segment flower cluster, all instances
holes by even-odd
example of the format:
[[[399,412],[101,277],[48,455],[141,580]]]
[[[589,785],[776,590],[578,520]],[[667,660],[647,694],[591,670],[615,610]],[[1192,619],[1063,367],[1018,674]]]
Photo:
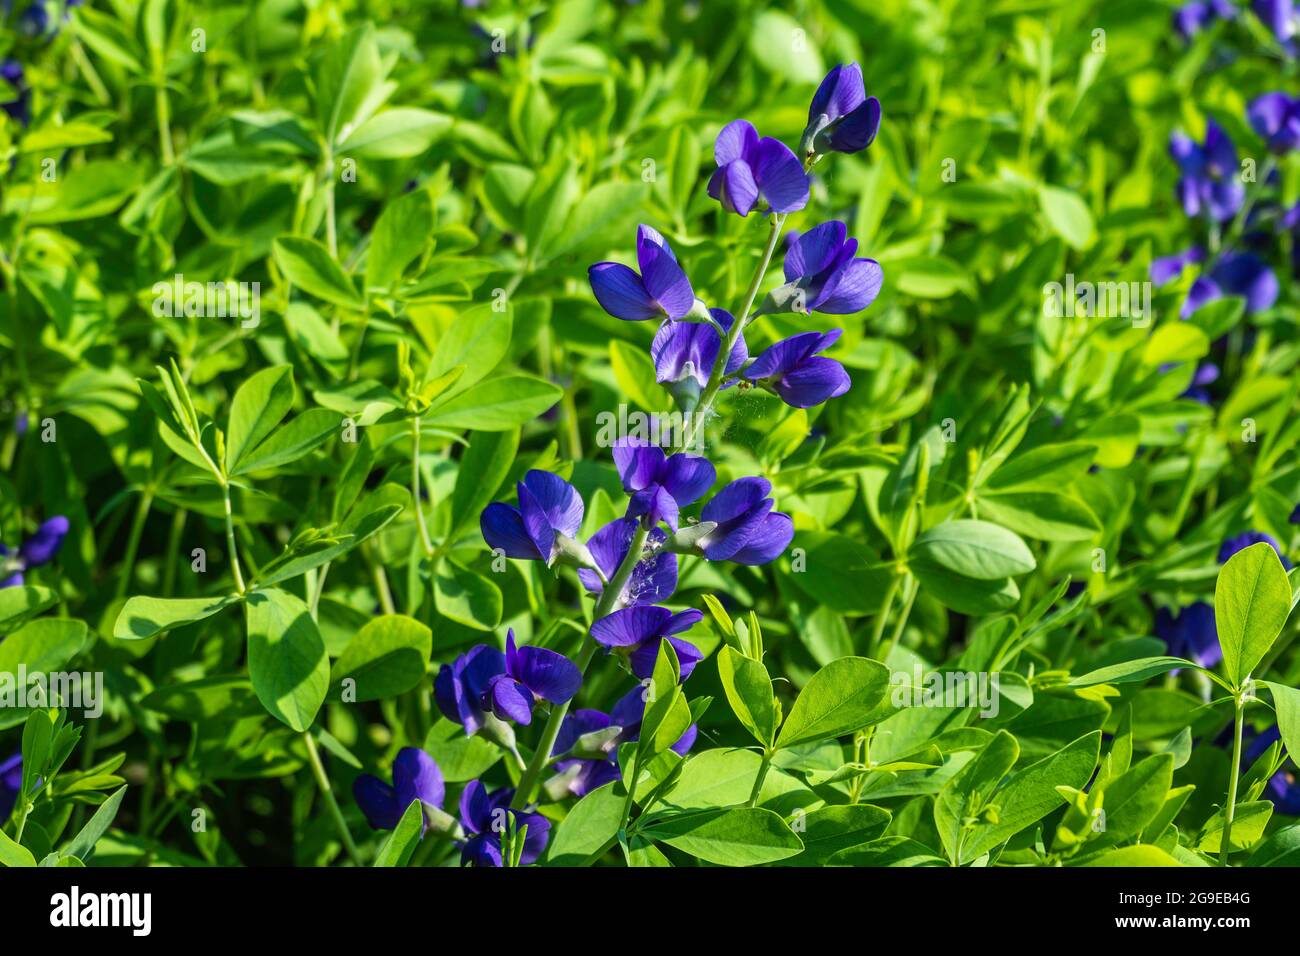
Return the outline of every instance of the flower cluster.
[[[58,552],[69,529],[69,520],[64,516],[60,515],[49,519],[40,525],[34,534],[27,538],[16,551],[11,551],[0,543],[0,589],[24,584],[24,573],[29,569],[50,563]]]

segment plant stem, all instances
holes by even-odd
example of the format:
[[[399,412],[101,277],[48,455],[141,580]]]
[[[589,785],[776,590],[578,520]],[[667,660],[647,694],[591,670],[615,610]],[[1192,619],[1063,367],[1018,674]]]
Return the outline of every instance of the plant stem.
[[[901,612],[897,620],[888,645],[883,654],[879,659],[883,662],[887,660],[890,655],[898,644],[904,631],[909,618],[912,607],[920,590],[919,584],[913,581],[908,574],[904,585],[907,596],[902,607]]]
[[[158,129],[161,157],[164,165],[169,166],[173,165],[175,160],[170,127],[170,106],[163,80],[158,79],[155,86],[155,100],[157,113]]]
[[[435,551],[425,524],[425,519],[420,497],[420,467],[419,463],[420,447],[420,418],[416,415],[412,420],[412,497],[422,546],[426,556],[431,556]]]
[[[572,700],[553,707],[533,756],[522,776],[511,804],[511,809],[520,810],[527,806],[542,771],[549,761],[551,752],[563,721],[571,704]],[[628,550],[615,574],[603,588],[595,608],[594,619],[599,620],[611,612],[641,556],[650,530],[639,523]],[[595,641],[585,641],[576,663],[584,677],[597,648]]]
[[[786,219],[786,214],[774,214],[771,219],[769,237],[759,263],[749,285],[743,305],[716,358],[709,381],[701,395],[683,447],[690,448],[698,440],[700,431],[708,417],[725,375],[725,369],[732,350],[750,319],[750,314],[759,289],[765,276],[781,234],[781,229]]]
[[[129,534],[125,552],[122,570],[119,577],[116,595],[117,600],[123,598],[128,590],[144,526],[151,508],[153,499],[153,488],[146,488],[141,495]]]
[[[223,499],[228,551],[235,585],[239,594],[244,594],[246,590],[241,570],[235,541],[232,509],[229,485],[223,481],[221,485]]]
[[[748,805],[751,808],[756,806],[764,783],[772,761],[772,753],[765,750],[763,754],[759,769],[749,798]]]
[[[898,574],[892,575],[883,599],[880,612],[875,622],[871,641],[867,655],[874,658],[880,647],[883,640],[884,633],[895,595],[902,579]]]
[[[1244,700],[1239,692],[1234,697],[1235,712],[1234,717],[1234,736],[1228,795],[1221,841],[1219,865],[1226,866],[1231,845],[1231,835],[1234,819],[1240,769],[1243,730]]]
[[[335,798],[329,780],[319,756],[315,743],[308,730],[302,734],[318,786],[324,797],[348,855],[356,866],[362,866],[358,851]]]

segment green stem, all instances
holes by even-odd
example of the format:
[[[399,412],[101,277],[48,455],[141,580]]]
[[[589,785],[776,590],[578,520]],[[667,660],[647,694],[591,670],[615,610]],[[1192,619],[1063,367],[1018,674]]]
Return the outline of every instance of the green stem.
[[[1231,845],[1231,836],[1234,819],[1240,769],[1243,729],[1244,701],[1239,692],[1234,698],[1235,711],[1234,720],[1234,736],[1228,795],[1221,841],[1219,865],[1226,867]]]
[[[239,594],[244,594],[246,590],[239,562],[234,533],[233,516],[230,493],[228,484],[223,482],[221,486],[223,498],[227,543],[232,571],[235,585]]]
[[[868,656],[875,658],[883,640],[884,633],[895,595],[902,580],[901,575],[893,574],[887,588],[878,617],[875,622],[869,649]]]
[[[759,769],[749,797],[748,806],[752,808],[756,806],[764,783],[772,761],[772,753],[765,750],[763,754]]]
[[[918,585],[908,575],[906,579],[905,587],[907,595],[899,616],[897,620],[888,645],[880,659],[884,663],[888,658],[898,644],[905,629],[912,608],[920,589]]]
[[[362,866],[359,854],[338,804],[332,792],[331,785],[309,730],[302,734],[318,786],[324,797],[348,855],[356,866]]]
[[[420,466],[419,462],[420,448],[420,418],[416,416],[411,419],[412,423],[412,496],[421,543],[426,556],[431,556],[435,551],[428,531],[426,527],[424,513],[420,498]]]
[[[682,447],[690,448],[698,440],[700,431],[708,417],[724,378],[727,361],[750,319],[753,306],[781,235],[781,229],[786,219],[786,214],[774,214],[771,219],[769,237],[759,263],[748,287],[743,305],[727,335],[726,339],[715,360],[710,378],[700,397],[691,426]]]
[[[142,492],[129,534],[125,552],[122,571],[119,576],[116,594],[116,598],[120,600],[126,595],[132,575],[144,527],[153,502],[153,488],[147,488]]]
[[[170,127],[170,106],[165,87],[165,81],[159,78],[155,83],[155,99],[158,123],[158,131],[161,155],[164,165],[169,166],[173,165],[175,160]]]

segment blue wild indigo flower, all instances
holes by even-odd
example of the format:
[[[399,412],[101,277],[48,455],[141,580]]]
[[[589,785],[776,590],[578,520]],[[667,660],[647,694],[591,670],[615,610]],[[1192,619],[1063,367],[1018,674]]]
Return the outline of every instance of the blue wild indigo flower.
[[[842,333],[838,328],[826,333],[808,332],[777,342],[764,351],[743,373],[745,379],[771,390],[790,406],[798,408],[812,407],[849,392],[851,380],[841,363],[819,354],[834,344]]]
[[[1207,120],[1205,143],[1199,144],[1183,133],[1174,133],[1170,139],[1170,152],[1183,173],[1177,185],[1177,194],[1186,214],[1192,218],[1205,214],[1215,221],[1224,222],[1234,217],[1243,205],[1245,190],[1239,178],[1238,155],[1234,144],[1226,132],[1212,120]]]
[[[440,769],[432,757],[420,748],[406,747],[400,750],[393,762],[391,786],[372,774],[361,774],[353,783],[353,797],[373,830],[393,830],[411,803],[418,800],[425,805],[441,810],[445,799],[445,783]],[[427,832],[429,823],[427,810],[421,833]]]
[[[1269,534],[1252,529],[1243,532],[1222,542],[1218,555],[1219,564],[1226,563],[1232,556],[1250,546],[1261,542],[1269,544],[1277,554],[1284,568],[1288,571],[1292,569],[1292,564],[1285,555],[1276,539]]]
[[[1190,42],[1193,38],[1217,20],[1229,20],[1235,18],[1237,12],[1230,0],[1193,0],[1176,9],[1173,16],[1174,27],[1183,39]]]
[[[642,224],[638,227],[636,248],[640,274],[625,265],[613,262],[600,262],[589,267],[588,273],[590,285],[597,300],[605,311],[616,318],[631,321],[668,318],[681,319],[691,313],[696,301],[690,281],[677,261],[666,239],[657,230]]]
[[[678,530],[680,509],[694,502],[711,488],[716,478],[714,466],[704,457],[679,452],[667,457],[661,448],[642,441],[624,439],[614,445],[612,453],[624,490],[631,495],[626,517],[644,519],[648,527],[664,522],[674,531]]]
[[[868,258],[856,258],[857,239],[847,238],[847,226],[842,221],[834,220],[821,224],[802,234],[790,244],[784,259],[784,274],[787,283],[769,295],[761,311],[791,311],[804,313],[849,314],[863,310],[875,300],[883,284],[883,275],[878,261]]]
[[[715,160],[718,167],[710,178],[707,189],[710,196],[719,201],[725,210],[745,217],[763,201],[770,210],[779,213],[787,213],[803,209],[809,199],[809,179],[797,157],[785,144],[771,137],[761,137],[749,121],[738,119],[723,127],[715,142]]]
[[[1216,666],[1222,659],[1222,651],[1217,632],[1213,607],[1206,602],[1198,601],[1185,607],[1175,615],[1166,608],[1161,608],[1157,611],[1154,628],[1156,636],[1164,642],[1170,655],[1193,661],[1208,669]]]
[[[20,751],[0,763],[0,825],[7,821],[12,813],[21,790],[22,782],[22,755]]]
[[[511,558],[543,561],[549,568],[558,561],[576,566],[591,565],[586,550],[576,539],[583,520],[585,507],[581,497],[569,483],[555,474],[531,469],[517,486],[518,508],[499,502],[490,503],[482,512],[480,522],[481,533],[489,547]]]
[[[1293,97],[1279,91],[1262,94],[1250,102],[1247,109],[1247,118],[1252,128],[1265,141],[1272,152],[1285,153],[1300,148],[1300,97]]]
[[[666,321],[660,327],[651,345],[651,356],[656,372],[656,380],[681,400],[688,401],[698,397],[707,384],[723,340],[713,325],[703,323]],[[730,376],[739,370],[749,358],[743,333],[738,338],[726,362],[724,375]],[[709,309],[711,316],[725,332],[730,330],[736,318],[724,309]]]
[[[623,732],[619,739],[618,744],[638,741],[644,714],[649,689],[639,683],[620,699],[611,710],[610,715],[613,724],[623,728]],[[684,756],[691,750],[698,736],[698,727],[693,722],[670,749],[680,756]]]
[[[1266,262],[1252,253],[1225,253],[1211,268],[1208,273],[1198,277],[1189,290],[1180,310],[1180,316],[1186,319],[1208,304],[1229,295],[1244,298],[1247,313],[1261,312],[1273,306],[1279,296],[1280,287],[1276,274]]]
[[[520,831],[527,827],[520,861],[520,865],[530,865],[540,858],[549,839],[550,821],[539,813],[509,809],[509,805],[514,795],[514,788],[502,788],[490,794],[480,781],[475,780],[467,784],[459,800],[460,821],[467,838],[460,844],[462,865],[472,865],[478,867],[499,867],[503,865],[502,847],[508,819],[512,818]]]
[[[1194,245],[1178,253],[1169,256],[1153,258],[1150,268],[1150,277],[1152,282],[1159,287],[1177,279],[1188,265],[1200,263],[1205,260],[1206,254],[1204,247]]]
[[[21,125],[26,126],[30,121],[30,90],[26,84],[24,68],[17,60],[8,59],[0,62],[0,96],[5,97],[0,103],[0,109]],[[12,98],[8,98],[9,94],[6,87],[13,89]]]
[[[810,104],[807,125],[801,140],[800,152],[806,157],[816,157],[831,151],[853,153],[866,149],[875,139],[881,123],[881,107],[877,97],[867,97],[860,67],[855,61],[847,65],[837,65],[824,77]]]
[[[696,645],[674,636],[689,629],[703,619],[703,613],[692,608],[675,613],[664,607],[643,605],[616,611],[594,622],[590,629],[591,636],[597,643],[610,650],[627,656],[633,674],[643,680],[652,676],[661,641],[668,640],[676,651],[680,666],[680,678],[684,682],[703,657]]]
[[[1263,24],[1273,35],[1288,55],[1295,56],[1298,48],[1293,40],[1300,29],[1300,10],[1293,0],[1253,0],[1252,9]]]
[[[500,721],[511,721],[524,725],[531,724],[533,706],[538,699],[559,705],[571,699],[581,686],[582,675],[576,664],[557,652],[534,646],[516,647],[513,629],[508,629],[505,653],[486,645],[477,645],[449,665],[443,664],[434,682],[435,700],[444,715],[463,726],[470,736],[489,724],[489,715]]]
[[[699,552],[710,561],[726,560],[738,564],[755,566],[770,563],[789,546],[794,534],[792,518],[774,510],[774,502],[767,497],[771,489],[770,481],[761,477],[742,477],[731,482],[717,493],[701,510],[701,522],[714,522],[716,526],[696,542]]]
[[[586,544],[604,579],[594,569],[580,568],[577,572],[579,579],[588,592],[598,596],[603,593],[604,583],[612,578],[628,552],[638,524],[638,519],[625,517],[607,524],[593,535]],[[668,600],[676,588],[678,577],[678,562],[676,554],[668,551],[660,551],[652,557],[641,560],[636,564],[627,582],[613,605],[614,609],[641,604],[654,604]],[[652,546],[659,546],[668,538],[662,529],[651,529],[647,543]]]
[[[1188,388],[1182,393],[1183,397],[1207,406],[1212,405],[1212,397],[1208,387],[1220,378],[1220,368],[1212,362],[1202,362],[1197,367]]]
[[[60,515],[49,519],[40,525],[36,532],[21,545],[16,552],[11,552],[0,543],[0,588],[22,585],[24,581],[24,571],[49,563],[58,552],[69,529],[69,520],[64,516]]]

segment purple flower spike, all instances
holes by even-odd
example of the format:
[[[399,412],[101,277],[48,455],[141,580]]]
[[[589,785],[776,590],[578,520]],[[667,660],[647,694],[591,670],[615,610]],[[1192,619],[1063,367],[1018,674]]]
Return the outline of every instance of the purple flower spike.
[[[602,262],[590,266],[588,272],[593,293],[606,312],[617,318],[629,321],[669,318],[681,319],[691,311],[695,303],[695,296],[689,280],[676,260],[671,248],[661,234],[649,226],[640,225],[637,234],[637,256],[640,274],[620,263]]]
[[[776,343],[763,352],[743,373],[745,378],[768,387],[791,407],[808,408],[844,394],[851,388],[851,380],[841,364],[818,354],[833,345],[841,335],[841,330],[836,329],[826,333],[802,333]]]
[[[443,776],[437,764],[429,754],[419,748],[407,747],[400,750],[392,765],[393,786],[372,775],[364,774],[354,780],[353,789],[354,797],[373,830],[393,830],[406,810],[415,799],[441,810],[445,797],[445,786]],[[421,833],[428,828],[426,819]]]
[[[1256,15],[1282,45],[1290,55],[1295,55],[1295,48],[1292,41],[1300,27],[1296,22],[1300,19],[1297,15],[1297,10],[1294,0],[1254,0],[1252,7]]]
[[[1184,608],[1175,616],[1167,608],[1160,608],[1157,612],[1155,622],[1155,635],[1165,642],[1169,654],[1191,660],[1207,668],[1215,667],[1222,659],[1222,650],[1219,642],[1213,607],[1205,602],[1196,602]]]
[[[49,563],[57,554],[70,528],[68,518],[60,515],[47,520],[14,553],[0,544],[0,588],[23,585],[24,581],[24,571]]]
[[[582,499],[570,484],[552,473],[531,469],[517,486],[519,507],[515,508],[500,502],[489,504],[482,513],[480,522],[482,534],[489,547],[501,550],[507,557],[542,561],[550,566],[565,553],[565,544],[575,538],[582,523],[584,508]]]
[[[1291,563],[1283,553],[1281,547],[1274,537],[1266,533],[1254,530],[1248,530],[1223,542],[1218,555],[1218,560],[1221,564],[1227,562],[1232,556],[1250,546],[1261,542],[1269,544],[1277,553],[1284,568],[1289,571],[1292,567]]]
[[[793,539],[793,523],[789,516],[773,511],[774,503],[767,496],[771,489],[770,482],[760,477],[743,477],[728,484],[703,507],[701,514],[701,522],[715,522],[717,526],[699,541],[700,552],[709,560],[726,560],[745,565],[759,565],[769,563],[782,553]]]
[[[706,387],[723,340],[712,326],[706,323],[666,322],[659,329],[651,346],[651,355],[656,371],[656,380],[671,387],[680,384],[696,393]],[[748,358],[748,349],[742,334],[730,353],[724,371],[724,375],[731,375],[740,369]],[[725,330],[730,330],[735,321],[734,316],[724,309],[709,309],[714,320]]]
[[[1175,10],[1173,20],[1175,29],[1185,41],[1191,41],[1197,34],[1217,20],[1228,20],[1236,17],[1236,9],[1229,0],[1194,0]]]
[[[556,761],[554,767],[565,788],[576,797],[581,797],[598,788],[619,778],[618,766],[614,756],[615,740],[606,741],[599,756],[572,756]],[[571,711],[564,719],[552,750],[552,756],[560,756],[570,751],[583,736],[612,727],[611,716],[592,708]]]
[[[878,295],[883,283],[883,274],[877,261],[867,258],[854,258],[857,250],[857,240],[847,238],[847,227],[841,221],[829,221],[813,228],[791,243],[784,260],[784,273],[788,283],[769,297],[769,304],[783,291],[796,312],[810,313],[814,311],[830,314],[849,314],[858,312],[870,305]]]
[[[1237,296],[1246,299],[1246,312],[1253,313],[1268,309],[1276,302],[1280,289],[1277,276],[1265,261],[1250,253],[1230,253],[1224,255],[1207,275],[1200,276],[1193,284],[1180,310],[1181,318],[1188,318],[1202,307],[1225,296]]]
[[[715,141],[715,160],[718,166],[708,183],[708,194],[720,202],[725,210],[746,217],[763,199],[773,212],[786,213],[803,209],[809,197],[809,179],[796,155],[780,141],[770,137],[760,138],[754,127],[744,119],[737,119],[723,128]]]
[[[680,678],[684,682],[703,656],[693,644],[673,636],[690,628],[704,618],[702,612],[691,608],[675,614],[666,608],[655,606],[638,606],[616,611],[593,623],[590,632],[596,642],[610,649],[617,649],[627,654],[633,673],[642,680],[652,676],[661,640],[668,639],[679,656]]]
[[[616,608],[663,602],[670,598],[677,585],[678,563],[676,554],[665,551],[650,559],[639,561],[614,606]],[[626,556],[638,524],[637,518],[624,517],[604,526],[586,543],[605,580],[611,579]],[[599,595],[603,590],[603,582],[595,570],[580,568],[577,573],[581,582],[589,592]],[[661,529],[652,529],[648,537],[648,544],[657,545],[668,537]]]
[[[582,674],[576,665],[561,654],[544,648],[529,646],[516,648],[513,628],[507,634],[507,647],[505,657],[506,672],[493,676],[488,682],[483,704],[498,718],[526,725],[531,723],[533,705],[538,698],[556,704],[565,703],[573,697],[581,686]]]
[[[860,67],[855,61],[847,65],[837,65],[824,77],[810,104],[808,123],[801,141],[801,151],[805,156],[825,153],[831,151],[854,153],[867,148],[874,141],[881,123],[881,107],[876,97],[867,97]]]
[[[1300,98],[1292,97],[1282,92],[1269,92],[1254,99],[1247,108],[1247,118],[1255,132],[1266,141],[1270,150],[1281,153],[1300,148]]]
[[[506,657],[499,650],[485,645],[476,645],[449,665],[443,664],[434,683],[435,699],[441,711],[448,719],[461,724],[468,735],[474,735],[483,727],[489,710],[483,703],[493,679],[506,671]]]
[[[519,864],[528,866],[537,860],[545,849],[549,837],[550,821],[538,813],[510,809],[509,805],[514,794],[513,788],[503,788],[489,794],[481,781],[473,780],[465,787],[460,800],[460,822],[468,837],[461,845],[462,865],[472,865],[478,867],[499,867],[503,865],[502,844],[507,818],[513,818],[518,830],[528,827]]]
[[[678,453],[668,456],[659,447],[629,438],[615,444],[612,451],[625,491],[632,495],[626,516],[634,518],[643,516],[650,527],[664,521],[675,532],[678,528],[679,509],[692,503],[708,491],[717,476],[713,465],[704,457]]]
[[[1245,189],[1238,176],[1237,151],[1230,137],[1212,119],[1207,122],[1205,144],[1199,144],[1179,132],[1170,137],[1170,151],[1183,173],[1177,187],[1177,193],[1186,214],[1192,218],[1206,213],[1215,221],[1224,222],[1234,217],[1243,204]]]

